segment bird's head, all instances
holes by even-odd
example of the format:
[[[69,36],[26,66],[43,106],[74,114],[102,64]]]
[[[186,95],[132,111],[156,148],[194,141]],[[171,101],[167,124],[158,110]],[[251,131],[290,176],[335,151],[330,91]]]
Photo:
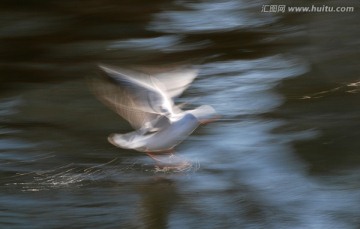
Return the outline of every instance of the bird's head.
[[[214,108],[208,105],[203,105],[199,107],[191,111],[191,112],[197,119],[200,123],[200,124],[205,125],[209,123],[213,122],[217,120],[221,117],[215,110]]]

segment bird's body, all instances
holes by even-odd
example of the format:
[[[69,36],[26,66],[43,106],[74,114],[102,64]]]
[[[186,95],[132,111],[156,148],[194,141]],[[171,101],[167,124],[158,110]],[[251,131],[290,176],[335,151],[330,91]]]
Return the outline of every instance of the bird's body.
[[[182,111],[179,106],[174,105],[173,99],[181,94],[187,88],[197,75],[196,71],[192,70],[177,70],[153,76],[148,75],[123,69],[117,69],[110,67],[101,65],[100,68],[106,73],[107,79],[96,83],[94,88],[96,93],[103,102],[109,106],[132,125],[135,131],[124,134],[113,134],[108,137],[109,142],[118,147],[144,152],[156,160],[155,155],[171,151],[177,145],[188,137],[200,124],[208,122],[216,117],[215,111],[212,107],[207,105],[201,106],[193,110]]]
[[[150,132],[142,134],[137,131],[132,132],[125,134],[114,134],[109,137],[109,141],[113,144],[122,148],[132,149],[143,152],[152,152],[150,153],[163,152],[168,151],[172,149],[181,142],[195,130],[198,126],[200,124],[196,117],[190,113],[185,113],[180,119],[173,122],[167,127],[154,132]]]

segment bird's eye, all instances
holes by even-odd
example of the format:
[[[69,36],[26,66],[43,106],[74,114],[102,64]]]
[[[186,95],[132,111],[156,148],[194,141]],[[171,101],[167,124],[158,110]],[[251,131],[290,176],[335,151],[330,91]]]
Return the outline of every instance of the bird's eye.
[[[159,106],[159,111],[163,112],[161,113],[166,113],[167,111],[168,110],[163,107],[165,106]]]

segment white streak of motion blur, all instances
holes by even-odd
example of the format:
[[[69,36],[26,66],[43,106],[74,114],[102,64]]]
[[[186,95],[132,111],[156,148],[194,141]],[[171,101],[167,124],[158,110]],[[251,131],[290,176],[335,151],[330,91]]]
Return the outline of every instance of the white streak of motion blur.
[[[306,175],[306,165],[293,152],[292,145],[294,141],[314,138],[320,134],[317,130],[307,130],[284,134],[277,134],[272,131],[286,124],[284,121],[258,116],[264,113],[269,112],[282,104],[283,98],[272,90],[283,79],[300,75],[306,73],[308,69],[307,64],[296,58],[287,56],[278,55],[256,60],[212,63],[204,66],[202,74],[207,76],[205,81],[201,79],[192,86],[202,93],[199,97],[200,103],[212,104],[225,118],[224,122],[214,123],[212,127],[207,129],[207,133],[210,137],[193,137],[189,139],[196,141],[197,150],[192,149],[193,153],[202,156],[200,161],[203,173],[197,177],[189,192],[194,193],[201,193],[206,190],[223,193],[227,190],[235,190],[243,186],[247,187],[263,213],[261,220],[265,221],[274,228],[347,228],[347,223],[331,216],[329,209],[335,214],[341,214],[343,209],[350,209],[354,207],[351,203],[351,198],[356,193],[348,192],[349,196],[341,195],[335,191],[327,190],[325,186],[317,182]],[[232,192],[232,195],[208,199],[208,195],[197,196],[197,200],[191,205],[203,209],[211,209],[211,206],[220,206],[225,203],[233,202],[237,198],[241,199],[244,194]],[[232,212],[240,212],[245,211],[241,205],[226,206],[223,209],[233,208]],[[220,213],[221,207],[217,210],[213,210],[214,217]],[[212,74],[211,84],[206,84]]]

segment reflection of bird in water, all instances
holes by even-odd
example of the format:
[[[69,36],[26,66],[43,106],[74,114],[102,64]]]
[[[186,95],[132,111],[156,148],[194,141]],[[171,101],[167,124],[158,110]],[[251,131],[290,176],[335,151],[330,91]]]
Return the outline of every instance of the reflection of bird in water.
[[[194,79],[198,73],[194,70],[184,69],[179,69],[164,73],[159,74],[152,76],[128,70],[101,65],[100,67],[106,74],[106,79],[95,83],[94,88],[101,101],[112,108],[116,112],[131,124],[135,131],[124,134],[113,134],[108,137],[109,142],[118,147],[126,149],[131,149],[146,153],[163,167],[174,168],[186,167],[190,164],[172,153],[174,148],[188,136],[201,124],[205,124],[212,121],[217,117],[215,111],[211,106],[205,105],[199,107],[193,110],[184,111],[174,104],[173,99],[181,95]]]
[[[169,223],[170,217],[174,208],[178,204],[180,197],[177,188],[176,182],[165,177],[155,177],[153,180],[149,181],[138,186],[138,190],[141,195],[140,206],[139,211],[141,218],[139,218],[138,222],[144,225],[138,225],[142,228],[156,229],[169,228]]]

